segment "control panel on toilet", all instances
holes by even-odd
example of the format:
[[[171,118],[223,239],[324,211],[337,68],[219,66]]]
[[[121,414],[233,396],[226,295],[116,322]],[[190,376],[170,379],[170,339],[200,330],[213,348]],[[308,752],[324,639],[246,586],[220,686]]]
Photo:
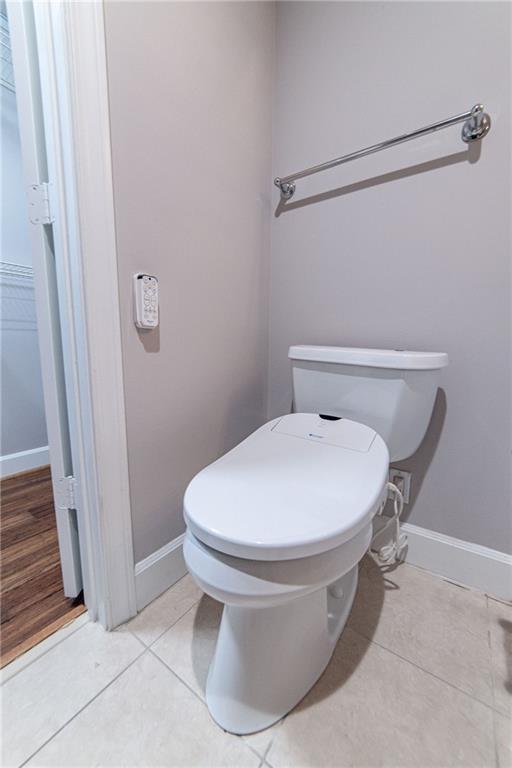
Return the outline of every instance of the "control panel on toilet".
[[[331,417],[327,416],[301,413],[302,414],[293,414],[282,417],[272,430],[275,434],[283,434],[333,446],[363,452],[369,452],[377,432],[367,426],[348,419]]]

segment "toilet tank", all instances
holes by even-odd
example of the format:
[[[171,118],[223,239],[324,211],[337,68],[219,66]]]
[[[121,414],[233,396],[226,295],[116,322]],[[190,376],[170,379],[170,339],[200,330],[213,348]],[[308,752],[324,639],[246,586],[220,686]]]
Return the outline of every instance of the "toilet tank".
[[[297,345],[289,348],[289,357],[292,361],[294,407],[296,412],[310,412],[349,418],[369,426],[376,430],[387,444],[391,462],[413,455],[422,441],[431,417],[441,370],[448,364],[448,355],[444,353],[320,346]]]

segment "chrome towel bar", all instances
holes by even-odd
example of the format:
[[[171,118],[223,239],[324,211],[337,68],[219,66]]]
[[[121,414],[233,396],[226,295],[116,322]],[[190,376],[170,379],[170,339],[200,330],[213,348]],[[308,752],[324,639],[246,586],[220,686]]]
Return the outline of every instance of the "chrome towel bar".
[[[430,133],[464,122],[461,138],[466,143],[481,139],[489,132],[491,125],[491,120],[488,114],[484,112],[484,106],[478,103],[469,111],[416,130],[357,151],[311,167],[284,177],[278,177],[274,179],[274,183],[280,190],[282,200],[288,200],[293,197],[296,187],[296,180],[337,166],[345,163],[380,151]]]

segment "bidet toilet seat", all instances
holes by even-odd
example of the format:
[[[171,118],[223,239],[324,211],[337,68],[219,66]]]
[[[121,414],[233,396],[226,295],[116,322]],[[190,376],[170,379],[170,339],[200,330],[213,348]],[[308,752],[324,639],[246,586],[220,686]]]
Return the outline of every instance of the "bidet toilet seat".
[[[258,561],[275,561],[309,557],[335,548],[354,537],[369,524],[385,495],[389,461],[388,449],[382,439],[371,427],[346,419],[329,420],[314,414],[291,414],[265,424],[234,449],[200,472],[188,486],[184,500],[184,512],[188,528],[195,538],[212,549],[235,557]]]

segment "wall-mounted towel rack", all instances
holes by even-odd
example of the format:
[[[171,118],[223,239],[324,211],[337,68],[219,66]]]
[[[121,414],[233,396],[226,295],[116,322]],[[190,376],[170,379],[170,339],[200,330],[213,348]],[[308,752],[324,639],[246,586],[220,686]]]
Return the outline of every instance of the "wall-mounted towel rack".
[[[478,103],[469,111],[416,130],[357,151],[311,167],[284,177],[278,177],[274,179],[274,183],[280,190],[282,200],[289,200],[294,195],[296,187],[296,180],[337,166],[356,159],[366,156],[430,133],[449,127],[458,123],[464,122],[462,130],[462,140],[467,143],[481,139],[490,131],[491,120],[488,114],[484,112],[484,106]]]

